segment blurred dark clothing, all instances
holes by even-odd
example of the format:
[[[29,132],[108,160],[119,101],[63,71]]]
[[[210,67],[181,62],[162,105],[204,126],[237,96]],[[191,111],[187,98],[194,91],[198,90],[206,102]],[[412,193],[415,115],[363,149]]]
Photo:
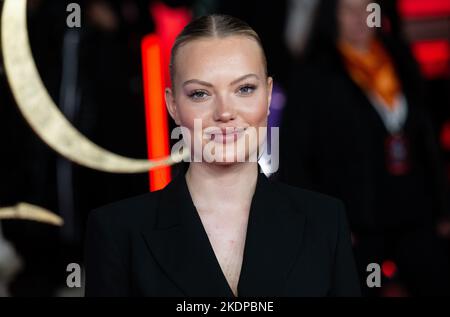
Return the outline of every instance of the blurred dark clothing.
[[[415,63],[407,48],[399,42],[380,36],[385,47],[392,57],[407,102],[408,112],[402,131],[409,148],[409,170],[401,175],[394,175],[389,171],[386,153],[386,143],[390,135],[378,113],[363,90],[351,79],[337,50],[328,50],[310,56],[296,67],[293,73],[292,85],[288,91],[288,103],[284,113],[280,139],[281,160],[279,178],[290,184],[322,192],[342,199],[346,205],[351,229],[355,239],[354,251],[359,272],[362,277],[367,276],[366,266],[370,263],[381,263],[387,259],[393,259],[399,267],[399,277],[412,295],[424,295],[449,294],[449,281],[448,258],[435,233],[435,220],[448,215],[445,180],[436,135],[427,111],[419,73]],[[365,295],[375,295],[378,290],[369,289],[362,278],[362,290]]]
[[[415,296],[435,296],[450,295],[449,288],[449,278],[448,273],[450,265],[447,254],[443,252],[445,245],[444,241],[438,239],[429,226],[422,226],[397,228],[384,230],[374,234],[370,233],[362,235],[356,237],[356,242],[353,248],[357,265],[359,276],[363,277],[361,287],[365,296],[383,295],[384,289],[374,288],[371,289],[367,287],[365,279],[368,275],[367,268],[368,263],[377,263],[381,265],[384,261],[392,261],[396,264],[397,270],[395,270],[393,276],[388,276],[382,275],[381,286],[384,287],[394,283],[402,285],[406,288],[407,294]]]
[[[446,213],[444,178],[434,131],[425,108],[417,69],[408,51],[394,42],[384,38],[384,45],[392,55],[408,106],[408,116],[403,128],[403,132],[409,144],[410,171],[402,176],[393,175],[387,170],[385,150],[385,143],[389,135],[379,115],[365,94],[350,78],[337,52],[321,56],[299,65],[295,71],[281,130],[281,149],[282,153],[280,177],[288,183],[324,192],[343,199],[347,205],[351,224],[353,230],[366,232],[399,225],[406,226],[427,223],[431,225],[433,218]]]

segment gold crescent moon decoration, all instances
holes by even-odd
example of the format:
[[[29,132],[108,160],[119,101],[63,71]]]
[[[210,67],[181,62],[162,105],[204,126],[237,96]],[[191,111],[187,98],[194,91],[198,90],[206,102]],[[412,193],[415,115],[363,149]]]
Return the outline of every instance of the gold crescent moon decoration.
[[[147,172],[152,169],[163,166],[171,165],[181,161],[188,155],[187,151],[155,160],[134,159],[118,155],[98,146],[83,135],[66,119],[51,98],[40,77],[32,55],[28,37],[26,14],[26,0],[5,0],[3,6],[1,30],[1,40],[5,70],[12,93],[23,116],[38,136],[54,150],[68,159],[84,166],[102,171],[114,173],[134,173]]]
[[[49,224],[57,226],[62,226],[64,222],[62,218],[51,212],[41,207],[27,203],[21,202],[14,206],[0,208],[0,220],[7,219],[13,219],[30,220]]]

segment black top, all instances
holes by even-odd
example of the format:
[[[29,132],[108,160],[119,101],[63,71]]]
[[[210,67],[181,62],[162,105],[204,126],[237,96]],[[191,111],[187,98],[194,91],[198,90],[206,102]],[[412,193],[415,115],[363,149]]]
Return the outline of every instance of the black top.
[[[87,296],[214,296],[233,297],[232,292],[221,269],[190,195],[184,175],[180,173],[164,189],[115,203],[92,211],[89,217],[86,240],[86,280],[85,291]],[[271,181],[262,173],[258,173],[256,189],[252,199],[242,266],[238,287],[238,296],[360,296],[358,279],[354,263],[345,211],[341,202],[331,197]]]

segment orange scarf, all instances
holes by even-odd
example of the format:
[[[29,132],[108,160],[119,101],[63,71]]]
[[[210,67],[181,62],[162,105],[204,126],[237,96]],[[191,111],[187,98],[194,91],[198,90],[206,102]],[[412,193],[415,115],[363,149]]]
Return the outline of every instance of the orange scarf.
[[[391,59],[382,45],[378,41],[374,40],[371,44],[369,49],[365,52],[358,51],[349,44],[342,42],[338,43],[338,48],[343,58],[346,67],[352,79],[365,91],[377,93],[383,100],[386,106],[392,111],[395,106],[395,98],[401,91],[401,86],[396,73]]]

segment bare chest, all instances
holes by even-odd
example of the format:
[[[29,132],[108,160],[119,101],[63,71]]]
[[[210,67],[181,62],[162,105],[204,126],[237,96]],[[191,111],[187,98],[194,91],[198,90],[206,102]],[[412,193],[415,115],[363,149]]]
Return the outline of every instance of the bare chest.
[[[218,262],[227,281],[234,294],[237,296],[237,290],[243,259],[247,226],[247,216],[242,219],[237,219],[233,221],[228,221],[217,219],[207,219],[203,220],[205,229]]]

